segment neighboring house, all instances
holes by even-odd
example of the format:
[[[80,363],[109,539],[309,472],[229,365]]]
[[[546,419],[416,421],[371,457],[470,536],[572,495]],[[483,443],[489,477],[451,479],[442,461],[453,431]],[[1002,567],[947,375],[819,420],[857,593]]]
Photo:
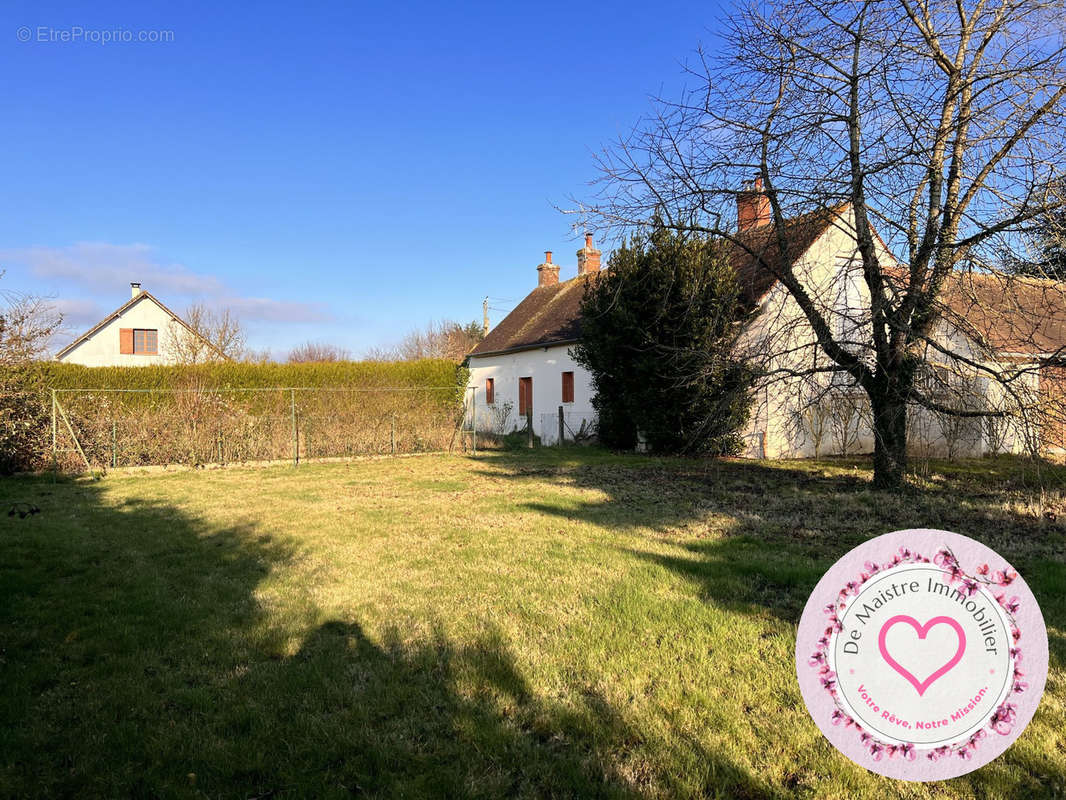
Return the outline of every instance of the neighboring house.
[[[747,457],[803,457],[874,449],[867,402],[863,391],[798,375],[826,362],[800,309],[766,265],[789,265],[841,338],[868,339],[862,330],[869,303],[849,205],[798,216],[787,223],[783,254],[769,220],[769,203],[755,187],[738,198],[739,241],[732,258],[744,302],[760,311],[740,340],[741,353],[777,379],[757,389],[749,428],[744,433]],[[570,348],[581,339],[580,303],[586,286],[600,271],[600,253],[588,238],[578,254],[578,276],[561,283],[549,252],[538,269],[538,286],[471,352],[468,404],[474,403],[478,430],[505,432],[524,428],[527,409],[532,411],[535,431],[548,445],[558,439],[558,407],[563,406],[568,428],[593,419],[591,376],[571,358]],[[968,273],[955,276],[944,291],[945,307],[934,337],[979,364],[1032,364],[1066,346],[1066,314],[1059,285],[1017,278],[1006,293],[990,274]],[[1035,430],[1033,420],[1021,414],[1007,420],[949,417],[914,408],[911,412],[911,448],[934,456],[1061,449],[1064,431]],[[940,364],[932,350],[928,361],[960,390],[967,408],[1013,410],[1012,401],[995,382],[979,374],[959,375],[951,362]],[[1018,382],[1017,392],[1028,397],[1063,396],[1063,383],[1050,374],[1034,372]],[[877,236],[884,271],[890,282],[902,272],[900,266]],[[1011,307],[1003,301],[1004,294],[1016,300]]]
[[[201,338],[191,327],[153,295],[134,282],[131,286],[131,296],[128,301],[57,353],[55,360],[94,367],[103,366],[138,366],[174,363],[179,360],[179,348],[185,337]]]

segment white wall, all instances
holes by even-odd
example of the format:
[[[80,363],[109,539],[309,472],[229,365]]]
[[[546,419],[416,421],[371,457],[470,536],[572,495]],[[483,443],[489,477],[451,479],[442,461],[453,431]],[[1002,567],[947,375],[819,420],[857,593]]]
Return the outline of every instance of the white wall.
[[[91,367],[104,366],[139,366],[170,363],[174,360],[173,344],[176,336],[182,334],[186,329],[148,297],[143,295],[140,299],[118,316],[68,352],[59,360],[65,363],[73,363]],[[120,332],[121,328],[134,328],[155,329],[159,331],[158,338],[157,355],[120,354]]]
[[[836,393],[812,405],[811,397],[822,397],[824,390],[814,378],[776,378],[772,384],[758,388],[749,424],[743,433],[746,457],[791,458],[838,454],[871,453],[875,444],[865,392],[855,387],[850,393]],[[813,301],[840,339],[869,342],[869,292],[862,275],[849,215],[818,238],[796,264],[795,271]],[[803,370],[827,360],[797,303],[780,284],[766,295],[761,313],[741,339],[742,352],[774,376]],[[1027,439],[1033,436],[1020,416],[1004,420],[993,444],[983,420],[968,420],[941,416],[917,407],[909,412],[909,448],[917,455],[933,457],[981,455],[989,451],[1024,453]],[[979,363],[987,358],[965,334],[944,323],[933,333],[947,348]],[[973,406],[1010,410],[1013,402],[986,379],[975,382]],[[1016,389],[1035,398],[1036,384],[1030,379],[1020,381]],[[958,364],[950,365],[962,380],[975,380],[981,373],[969,374]],[[880,260],[892,263],[892,256],[878,244]],[[929,351],[930,362],[938,362],[937,352]]]
[[[537,348],[508,354],[471,357],[469,361],[470,376],[467,393],[468,425],[472,398],[476,405],[476,422],[478,431],[503,434],[525,429],[525,420],[518,417],[518,386],[520,377],[533,377],[533,414],[534,432],[541,437],[542,444],[556,444],[558,437],[558,407],[563,406],[567,426],[577,432],[583,419],[590,424],[595,418],[591,401],[593,393],[589,373],[572,359],[568,345]],[[574,372],[574,402],[562,403],[562,374],[565,370]],[[493,406],[485,406],[485,382],[489,377],[495,380],[495,401]]]
[[[745,457],[788,458],[815,456],[816,438],[818,455],[871,453],[875,445],[864,391],[860,389],[812,409],[810,380],[791,377],[757,389],[751,419],[743,434]],[[567,423],[576,431],[582,418],[594,419],[590,375],[571,358],[568,346],[556,346],[503,355],[470,358],[470,387],[476,387],[478,430],[505,434],[525,426],[518,418],[518,377],[533,376],[534,428],[545,444],[555,443],[558,435],[557,410],[561,402],[561,371],[575,372],[575,402],[567,405]],[[869,296],[857,254],[850,213],[820,236],[796,262],[795,272],[811,299],[841,338],[869,341]],[[762,311],[741,338],[739,350],[773,375],[799,372],[826,361],[806,319],[789,292],[778,283],[764,299]],[[909,446],[916,454],[940,457],[980,455],[990,450],[1021,453],[1033,435],[1021,418],[1006,419],[994,446],[983,422],[944,420],[923,409],[911,409]],[[963,333],[941,324],[934,335],[952,349],[978,362],[985,358]],[[1012,403],[986,380],[975,387],[974,405],[1008,410]],[[485,408],[485,378],[496,378],[495,406]],[[879,259],[893,263],[892,255],[878,243]],[[1036,397],[1035,379],[1024,389]],[[818,438],[812,435],[813,424],[822,432]],[[502,415],[507,402],[513,404],[508,414]],[[467,390],[468,424],[471,392]]]

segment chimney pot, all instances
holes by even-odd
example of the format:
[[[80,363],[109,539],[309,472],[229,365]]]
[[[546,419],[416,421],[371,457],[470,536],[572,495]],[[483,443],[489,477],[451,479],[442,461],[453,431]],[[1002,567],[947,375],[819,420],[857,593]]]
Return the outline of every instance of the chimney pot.
[[[545,251],[545,263],[550,264],[552,263],[552,251],[548,250],[549,251]]]
[[[138,282],[130,282],[131,290],[131,299],[133,299],[140,295],[142,291],[141,288],[141,284]]]

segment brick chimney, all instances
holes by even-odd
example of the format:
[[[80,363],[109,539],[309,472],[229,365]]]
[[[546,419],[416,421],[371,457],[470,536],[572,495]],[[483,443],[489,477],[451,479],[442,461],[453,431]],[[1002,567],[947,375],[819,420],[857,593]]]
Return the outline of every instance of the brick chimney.
[[[737,195],[737,225],[738,231],[745,231],[765,225],[770,222],[771,210],[769,199],[763,190],[762,177],[756,177],[752,184]]]
[[[141,284],[138,282],[130,282],[131,292],[131,299],[134,299],[140,295],[142,291],[141,288]]]
[[[559,266],[552,263],[552,251],[545,251],[545,261],[537,267],[538,275],[538,288],[543,287],[557,285],[559,282]]]
[[[578,263],[578,276],[599,272],[601,261],[601,251],[595,248],[592,243],[592,233],[585,233],[585,244],[583,248],[577,251]]]

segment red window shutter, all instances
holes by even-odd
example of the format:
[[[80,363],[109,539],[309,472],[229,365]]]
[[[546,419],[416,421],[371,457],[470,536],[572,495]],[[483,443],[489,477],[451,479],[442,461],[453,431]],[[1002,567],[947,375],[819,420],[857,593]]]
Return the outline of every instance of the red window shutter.
[[[120,354],[134,354],[134,340],[133,329],[122,328],[120,331]]]
[[[574,401],[574,374],[572,371],[562,372],[562,402],[566,403],[570,403]]]
[[[489,377],[486,381],[485,391],[486,403],[490,405],[494,403],[494,379]]]
[[[519,379],[519,414],[523,416],[527,415],[532,406],[532,377],[523,377]]]

